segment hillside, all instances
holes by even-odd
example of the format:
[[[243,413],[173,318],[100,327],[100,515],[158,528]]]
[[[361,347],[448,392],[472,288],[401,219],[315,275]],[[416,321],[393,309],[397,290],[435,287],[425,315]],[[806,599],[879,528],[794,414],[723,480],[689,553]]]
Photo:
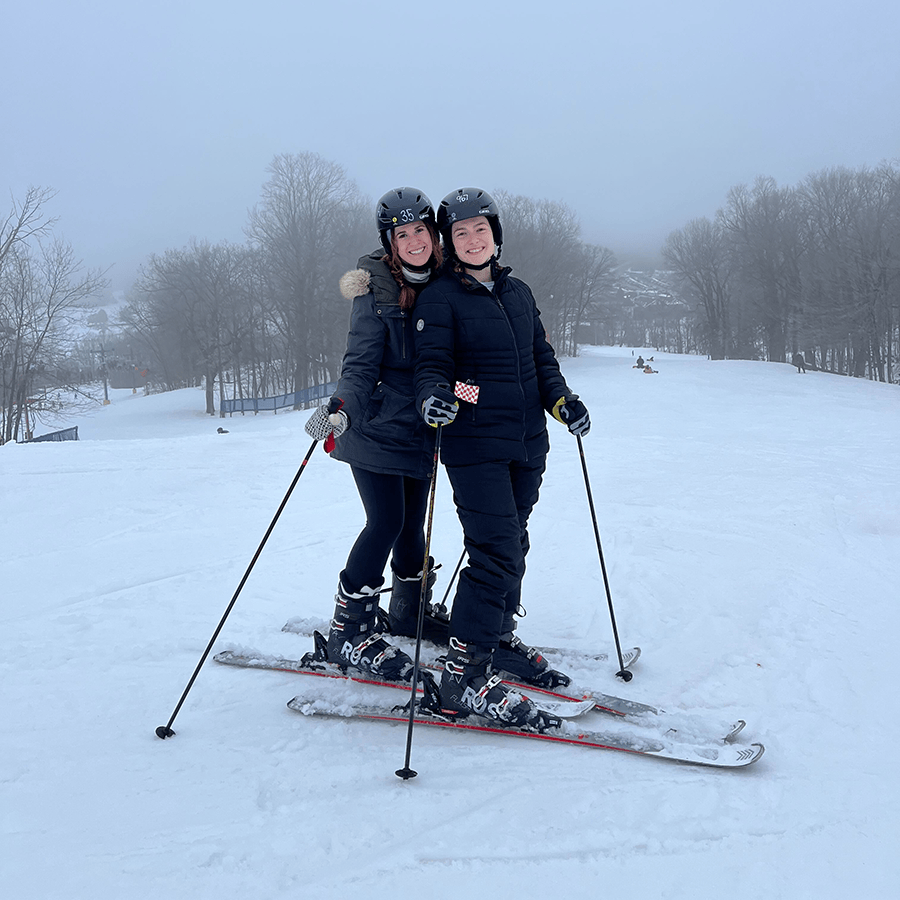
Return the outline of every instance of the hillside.
[[[748,719],[746,739],[765,743],[765,758],[746,771],[718,771],[615,753],[564,748],[497,737],[418,730],[412,747],[417,780],[400,782],[406,730],[387,725],[309,720],[285,709],[286,700],[344,688],[291,674],[205,666],[175,724],[176,738],[160,742],[153,729],[167,720],[309,446],[302,412],[215,419],[204,415],[201,390],[151,396],[112,391],[112,404],[78,420],[80,442],[4,446],[0,617],[5,714],[0,789],[8,895],[23,898],[220,898],[524,896],[682,898],[886,898],[895,896],[898,792],[895,760],[898,610],[896,582],[900,551],[900,395],[896,387],[762,363],[655,355],[656,375],[635,371],[630,349],[589,348],[563,364],[568,380],[587,402],[595,425],[584,442],[622,642],[644,649],[631,684],[621,684],[609,663],[593,673],[596,688],[702,717]],[[279,630],[291,616],[328,617],[338,571],[363,521],[349,469],[317,450],[222,633],[220,643],[295,656],[308,649],[305,640]],[[575,440],[551,421],[552,454],[534,517],[520,634],[527,642],[612,651],[609,621]],[[439,594],[462,548],[448,484],[438,482],[433,551],[440,563]]]

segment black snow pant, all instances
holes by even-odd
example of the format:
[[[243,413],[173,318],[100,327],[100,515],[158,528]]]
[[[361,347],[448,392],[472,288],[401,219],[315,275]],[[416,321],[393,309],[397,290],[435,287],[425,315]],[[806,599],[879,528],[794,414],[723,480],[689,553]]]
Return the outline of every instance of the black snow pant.
[[[421,571],[425,554],[424,521],[429,493],[430,481],[399,475],[378,473],[352,466],[352,471],[367,517],[366,525],[351,549],[341,580],[347,590],[357,592],[364,586],[376,588],[382,585],[384,571],[388,556],[392,555],[392,568],[401,577],[415,576]]]
[[[537,501],[546,462],[546,455],[527,462],[495,461],[462,466],[445,466],[452,488],[459,518],[463,528],[468,564],[461,574],[451,613],[450,634],[460,640],[488,649],[497,649],[502,632],[511,630],[512,616],[518,607],[528,548],[527,520]]]

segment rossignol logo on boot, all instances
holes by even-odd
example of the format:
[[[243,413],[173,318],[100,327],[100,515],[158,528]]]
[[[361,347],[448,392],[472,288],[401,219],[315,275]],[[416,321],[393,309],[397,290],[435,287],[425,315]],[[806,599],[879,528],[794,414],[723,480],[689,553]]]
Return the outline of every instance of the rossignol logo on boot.
[[[354,649],[353,644],[349,641],[345,641],[341,648],[340,655],[349,661],[354,665],[358,664],[361,657],[361,651]]]
[[[463,691],[461,700],[462,704],[478,713],[482,713],[487,705],[486,698],[475,692],[472,687],[468,686]]]

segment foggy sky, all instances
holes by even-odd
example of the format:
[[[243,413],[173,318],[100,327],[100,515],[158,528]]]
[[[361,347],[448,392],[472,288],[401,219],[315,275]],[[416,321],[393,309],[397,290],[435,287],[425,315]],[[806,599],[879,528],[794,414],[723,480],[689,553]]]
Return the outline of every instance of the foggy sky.
[[[148,0],[140,6],[107,0],[33,0],[6,6],[2,15],[0,129],[0,217],[30,184],[58,191],[47,211],[60,219],[57,229],[89,267],[110,269],[112,289],[128,289],[146,256],[198,239],[243,242],[248,209],[258,202],[269,162],[278,153],[315,152],[339,164],[373,200],[392,187],[409,183],[425,190],[435,202],[458,186],[471,185],[564,202],[579,215],[585,240],[606,245],[620,256],[656,253],[669,232],[697,216],[713,216],[730,187],[766,174],[789,186],[828,166],[858,167],[900,157],[900,4],[895,0],[757,0],[739,5],[715,0],[632,0],[630,4],[567,0],[397,4],[334,0],[318,1]]]

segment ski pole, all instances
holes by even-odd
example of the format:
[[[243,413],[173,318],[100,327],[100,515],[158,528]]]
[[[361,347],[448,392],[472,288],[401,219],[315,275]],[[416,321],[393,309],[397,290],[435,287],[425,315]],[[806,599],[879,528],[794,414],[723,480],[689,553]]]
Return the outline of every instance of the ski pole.
[[[620,669],[621,670],[615,674],[626,682],[630,682],[633,677],[633,673],[625,668],[617,627],[607,573],[591,490],[581,435],[576,435],[577,443],[580,456],[592,522],[597,545],[600,563],[609,610],[612,628]]]
[[[442,600],[434,608],[435,612],[447,614],[447,609],[446,602],[453,585],[462,566],[466,553],[465,547],[464,547],[459,559],[449,581]]]
[[[420,664],[420,656],[429,570],[431,537],[438,470],[438,465],[442,426],[438,424],[436,430],[433,467],[430,490],[425,543],[425,555],[423,564],[417,625],[416,642],[413,670],[411,678],[410,709],[404,766],[396,771],[396,775],[404,780],[416,777],[417,771],[410,769],[411,748],[415,716],[416,694]]]
[[[249,576],[274,528],[309,460],[319,439],[314,439],[301,464],[263,538],[237,588],[190,679],[167,724],[156,729],[156,735],[163,740],[176,734],[171,727],[181,708],[239,596]]]

